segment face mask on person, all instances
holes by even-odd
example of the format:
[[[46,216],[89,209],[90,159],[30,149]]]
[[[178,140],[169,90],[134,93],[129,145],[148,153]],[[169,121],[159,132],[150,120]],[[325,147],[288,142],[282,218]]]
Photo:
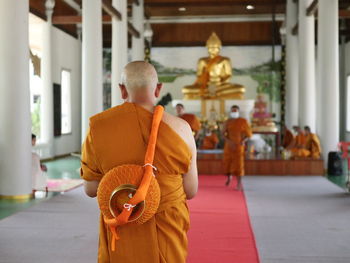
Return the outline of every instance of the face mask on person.
[[[212,134],[210,131],[208,132],[206,132],[206,136],[211,136]]]
[[[234,119],[235,119],[239,117],[239,112],[230,112],[230,117]]]

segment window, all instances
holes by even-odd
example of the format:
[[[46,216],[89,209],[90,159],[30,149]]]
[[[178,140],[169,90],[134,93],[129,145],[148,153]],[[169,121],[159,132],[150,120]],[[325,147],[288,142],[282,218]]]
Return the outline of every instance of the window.
[[[71,133],[72,129],[71,124],[71,75],[70,71],[64,70],[62,70],[61,75],[61,126],[61,134],[66,134]]]

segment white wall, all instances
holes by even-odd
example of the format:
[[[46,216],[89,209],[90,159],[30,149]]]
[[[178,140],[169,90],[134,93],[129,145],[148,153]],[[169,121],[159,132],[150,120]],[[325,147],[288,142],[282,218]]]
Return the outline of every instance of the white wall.
[[[55,137],[53,146],[55,156],[67,154],[73,152],[80,151],[81,145],[81,45],[79,41],[66,33],[56,28],[53,28],[52,37],[52,44],[53,42],[52,52],[53,70],[52,75],[53,83],[61,84],[61,70],[64,69],[71,71],[71,96],[72,118],[72,133],[58,137]]]

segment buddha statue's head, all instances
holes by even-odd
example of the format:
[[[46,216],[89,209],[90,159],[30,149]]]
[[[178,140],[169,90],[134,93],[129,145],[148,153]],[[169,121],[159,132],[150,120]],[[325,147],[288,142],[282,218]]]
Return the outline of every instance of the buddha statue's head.
[[[208,39],[206,43],[207,49],[208,47],[208,52],[211,58],[216,57],[219,53],[222,45],[221,41],[218,37],[214,31]]]

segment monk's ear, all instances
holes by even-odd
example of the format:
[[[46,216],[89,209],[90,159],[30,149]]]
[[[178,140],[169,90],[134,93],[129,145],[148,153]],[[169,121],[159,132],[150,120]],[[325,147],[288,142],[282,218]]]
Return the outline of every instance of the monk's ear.
[[[157,83],[157,85],[155,91],[155,96],[157,99],[160,95],[160,92],[163,86],[163,84],[161,83]]]
[[[126,88],[124,84],[119,84],[120,92],[121,90],[121,95],[122,99],[126,100],[128,97],[128,93]]]

